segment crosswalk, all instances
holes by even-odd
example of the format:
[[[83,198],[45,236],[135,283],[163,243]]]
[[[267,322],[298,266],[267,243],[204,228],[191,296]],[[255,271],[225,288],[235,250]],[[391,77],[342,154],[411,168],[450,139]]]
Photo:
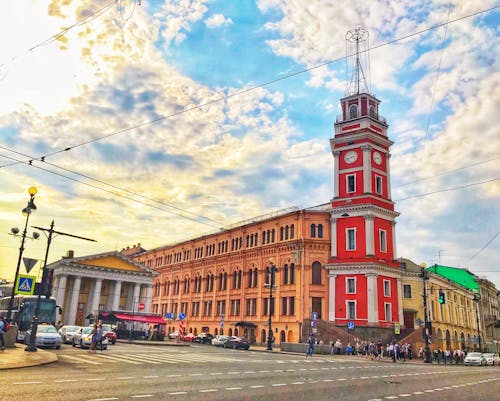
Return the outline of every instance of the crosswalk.
[[[241,358],[236,355],[228,355],[208,354],[184,352],[177,353],[161,352],[135,353],[119,353],[99,352],[95,354],[83,353],[59,354],[58,356],[61,361],[72,364],[83,364],[92,365],[115,364],[142,365],[181,364],[233,363],[235,362],[254,363],[270,362],[278,364],[317,364],[328,364],[341,362],[328,358],[304,359],[300,358],[294,359],[263,359],[250,357],[243,353]]]

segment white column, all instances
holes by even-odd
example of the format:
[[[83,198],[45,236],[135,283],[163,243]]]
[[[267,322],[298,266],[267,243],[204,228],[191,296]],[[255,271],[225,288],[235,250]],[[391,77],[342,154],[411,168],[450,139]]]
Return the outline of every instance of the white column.
[[[336,303],[335,294],[335,290],[336,276],[338,276],[334,274],[329,276],[329,321],[335,322],[335,307]]]
[[[60,306],[65,309],[64,305],[66,286],[67,280],[67,276],[65,275],[59,275],[58,278],[57,285],[55,291],[56,304]]]
[[[336,223],[337,219],[332,217],[330,220],[331,222],[331,257],[337,257],[337,238]]]
[[[393,253],[392,257],[393,259],[397,259],[397,255],[396,240],[396,222],[394,221],[391,222],[392,230],[392,245]]]
[[[95,284],[92,302],[91,313],[95,314],[96,317],[98,314],[99,304],[101,293],[102,281],[103,280],[99,278],[95,280]]]
[[[378,324],[379,320],[378,315],[378,308],[377,285],[377,275],[374,273],[368,273],[364,275],[367,277],[367,296],[368,318],[368,324]]]
[[[371,147],[366,145],[362,147],[363,155],[363,192],[366,193],[372,193],[372,189],[371,170],[372,172],[371,163]]]
[[[122,283],[121,281],[116,281],[114,287],[113,300],[111,309],[114,311],[119,310],[120,302],[121,287]]]
[[[339,158],[340,152],[338,151],[334,151],[332,152],[334,159],[334,186],[333,184],[334,193],[333,195],[334,199],[339,197],[339,184],[340,186],[339,179]]]
[[[139,283],[135,283],[133,292],[132,301],[132,310],[137,310],[138,306],[138,303],[141,302],[139,298],[140,296],[140,292],[141,284]]]
[[[149,314],[150,310],[152,303],[152,287],[151,285],[147,285],[146,290],[146,298],[144,302],[145,304],[145,312]]]
[[[386,159],[386,170],[387,188],[387,197],[388,199],[392,199],[391,190],[390,170],[390,163],[389,165],[391,155],[388,153],[387,152]]]
[[[67,317],[67,323],[70,324],[75,324],[76,322],[77,309],[78,307],[80,291],[81,281],[81,277],[79,276],[75,276],[74,279],[74,283],[72,292],[71,297],[71,302],[70,307],[69,314]]]
[[[374,256],[374,235],[375,237],[374,228],[374,219],[373,215],[366,215],[365,218],[365,232],[366,252],[366,256]]]
[[[397,285],[398,305],[398,316],[399,322],[402,326],[404,323],[403,304],[403,295],[402,280],[401,278],[397,278]]]

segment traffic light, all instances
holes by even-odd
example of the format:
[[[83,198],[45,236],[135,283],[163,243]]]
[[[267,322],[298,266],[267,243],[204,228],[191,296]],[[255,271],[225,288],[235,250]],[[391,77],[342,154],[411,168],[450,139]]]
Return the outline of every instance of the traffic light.
[[[445,295],[443,291],[439,291],[439,303],[441,304],[445,304]]]

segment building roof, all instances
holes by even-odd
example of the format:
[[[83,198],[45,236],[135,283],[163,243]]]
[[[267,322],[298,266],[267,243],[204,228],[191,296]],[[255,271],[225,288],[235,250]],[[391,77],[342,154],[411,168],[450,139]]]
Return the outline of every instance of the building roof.
[[[477,277],[466,269],[444,266],[435,264],[426,269],[429,271],[452,281],[461,286],[469,290],[480,293],[478,282],[476,281]]]

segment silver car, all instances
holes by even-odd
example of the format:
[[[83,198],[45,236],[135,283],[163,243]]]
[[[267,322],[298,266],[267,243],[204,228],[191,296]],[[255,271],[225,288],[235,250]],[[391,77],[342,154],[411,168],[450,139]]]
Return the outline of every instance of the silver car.
[[[63,342],[68,344],[72,344],[74,333],[79,330],[82,326],[68,325],[63,325],[58,331],[61,337]]]
[[[481,366],[486,365],[486,360],[481,352],[472,352],[468,354],[467,355],[464,360],[464,365],[472,365]]]
[[[81,327],[74,333],[73,337],[72,346],[74,347],[78,346],[83,349],[84,348],[90,348],[91,343],[92,341],[92,337],[91,332],[92,334],[93,327]],[[102,344],[102,349],[107,349],[108,343],[108,339],[105,337],[103,337]]]
[[[53,348],[60,349],[62,341],[62,339],[57,330],[53,325],[45,324],[40,324],[37,326],[37,330],[35,342],[37,347],[49,347]],[[32,329],[28,330],[24,339],[24,344],[30,344],[31,330]]]

